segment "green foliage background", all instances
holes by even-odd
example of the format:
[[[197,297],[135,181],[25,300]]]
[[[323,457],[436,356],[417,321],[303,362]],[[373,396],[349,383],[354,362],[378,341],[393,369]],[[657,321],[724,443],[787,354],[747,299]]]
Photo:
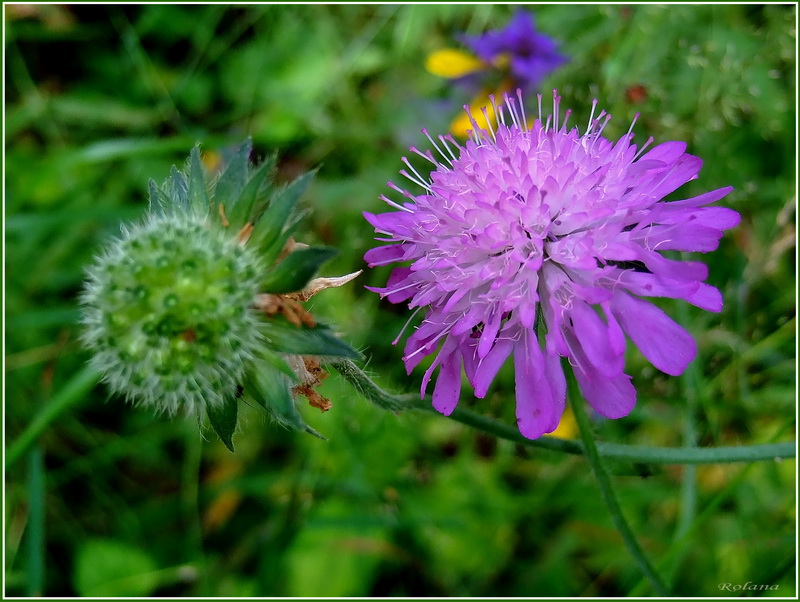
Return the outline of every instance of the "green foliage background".
[[[305,419],[330,441],[279,429],[250,407],[232,456],[209,430],[202,441],[194,424],[130,408],[96,386],[80,405],[49,428],[30,457],[5,473],[6,593],[10,595],[347,596],[594,596],[649,594],[605,511],[585,460],[498,442],[443,418],[421,413],[394,415],[371,407],[335,375],[322,389],[335,405],[326,414],[301,406]],[[163,179],[197,141],[221,157],[249,135],[260,157],[279,149],[281,180],[321,165],[306,204],[307,241],[336,246],[341,252],[322,272],[335,276],[361,268],[373,234],[360,212],[384,210],[379,197],[410,145],[424,146],[421,126],[442,133],[468,96],[422,68],[427,53],[455,44],[454,34],[505,25],[512,8],[488,5],[103,6],[5,5],[6,437],[11,442],[88,359],[77,343],[77,300],[83,271],[106,237],[145,212],[147,178]],[[679,191],[682,197],[730,184],[736,189],[724,202],[742,213],[742,223],[706,261],[727,302],[720,315],[668,303],[663,305],[697,336],[701,353],[681,379],[658,374],[633,350],[627,362],[641,399],[629,418],[595,423],[598,439],[650,445],[681,445],[689,429],[703,446],[793,440],[795,412],[796,5],[635,6],[545,5],[533,7],[541,30],[558,38],[573,60],[545,82],[544,91],[557,86],[579,124],[586,121],[592,97],[615,116],[605,134],[619,137],[638,111],[637,140],[682,140],[706,162],[699,179]],[[763,595],[795,596],[795,461],[690,468],[612,465],[614,485],[641,544],[680,595],[723,596],[719,583],[780,585]],[[369,358],[369,371],[390,390],[416,390],[422,370],[406,377],[393,339],[409,315],[362,288],[384,283],[389,271],[376,268],[343,289],[325,291],[310,306]],[[506,369],[484,401],[465,394],[460,403],[502,419],[513,418],[513,375]]]

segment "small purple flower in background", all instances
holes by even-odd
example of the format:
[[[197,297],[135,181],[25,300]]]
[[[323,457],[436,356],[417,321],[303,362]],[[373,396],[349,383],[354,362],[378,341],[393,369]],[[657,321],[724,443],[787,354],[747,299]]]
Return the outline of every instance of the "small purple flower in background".
[[[513,17],[504,29],[487,32],[478,36],[463,35],[460,39],[466,45],[482,60],[490,64],[508,61],[510,75],[516,87],[521,88],[524,94],[536,89],[544,77],[569,60],[566,56],[559,54],[556,42],[551,38],[536,31],[533,15],[518,7]]]
[[[491,93],[498,95],[520,87],[524,94],[535,92],[541,82],[554,70],[569,60],[557,50],[558,46],[555,40],[537,31],[533,15],[519,7],[504,29],[490,30],[478,36],[462,35],[458,37],[474,54],[451,48],[440,49],[427,57],[426,70],[435,75],[451,79],[470,90],[476,97],[472,103],[468,114],[463,113],[453,121],[449,130],[457,136],[466,137],[471,117],[484,127],[486,123],[481,121],[481,109],[487,96]],[[491,107],[487,107],[489,119],[493,119]]]
[[[656,368],[670,375],[680,375],[697,352],[692,336],[644,297],[678,298],[711,312],[722,310],[721,292],[704,282],[708,271],[703,263],[666,258],[662,251],[708,252],[716,249],[723,231],[737,225],[740,216],[732,209],[706,206],[726,196],[733,189],[727,186],[689,199],[666,202],[663,198],[698,175],[703,161],[687,153],[684,142],[665,142],[645,152],[652,138],[640,148],[632,144],[632,128],[615,143],[601,136],[611,115],[593,110],[584,134],[567,126],[569,111],[561,118],[558,97],[554,91],[554,113],[543,121],[539,95],[539,118],[528,124],[519,90],[515,99],[506,94],[499,106],[491,97],[498,124],[482,130],[474,120],[472,138],[462,146],[450,136],[438,136],[438,143],[423,130],[440,157],[410,149],[434,165],[429,177],[423,177],[405,157],[403,175],[423,189],[415,195],[391,183],[387,185],[407,198],[402,204],[382,197],[396,211],[364,215],[387,244],[367,251],[365,259],[371,267],[409,261],[408,267],[395,267],[385,287],[371,289],[394,303],[409,302],[409,308],[425,309],[425,318],[405,344],[404,361],[409,374],[425,356],[439,352],[422,379],[422,396],[435,370],[439,368],[432,405],[445,415],[452,413],[460,397],[462,365],[476,396],[482,399],[502,364],[513,355],[516,381],[516,412],[519,431],[530,439],[555,430],[564,411],[566,383],[559,357],[568,357],[583,395],[595,410],[607,418],[625,417],[635,405],[636,392],[624,368],[626,334]]]

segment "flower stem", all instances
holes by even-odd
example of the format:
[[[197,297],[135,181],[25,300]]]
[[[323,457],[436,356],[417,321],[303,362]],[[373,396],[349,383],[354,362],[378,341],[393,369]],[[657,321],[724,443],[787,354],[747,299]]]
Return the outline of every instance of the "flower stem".
[[[574,378],[570,373],[568,395],[584,446],[587,459],[595,475],[604,500],[614,523],[621,535],[626,546],[644,575],[650,582],[654,590],[661,596],[669,595],[668,589],[648,559],[638,542],[620,507],[608,474],[602,461],[593,437],[589,420],[583,405],[583,400]]]
[[[706,464],[748,462],[794,458],[796,454],[794,441],[778,443],[701,448],[680,447],[676,448],[640,446],[597,442],[596,447],[600,457],[617,459],[635,463],[664,464]],[[580,441],[544,437],[534,440],[525,439],[516,428],[464,408],[457,407],[449,418],[501,439],[507,440],[527,446],[576,455],[585,455],[584,446]],[[415,395],[397,395],[386,392],[375,383],[357,366],[351,361],[346,359],[337,359],[330,364],[369,401],[380,408],[392,411],[421,410],[437,413],[432,407],[430,397],[422,399]]]

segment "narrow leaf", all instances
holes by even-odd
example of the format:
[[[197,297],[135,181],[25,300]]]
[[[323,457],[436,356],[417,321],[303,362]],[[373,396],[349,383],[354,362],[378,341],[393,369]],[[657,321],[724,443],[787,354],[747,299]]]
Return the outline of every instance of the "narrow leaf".
[[[215,204],[223,204],[228,212],[234,207],[246,185],[249,166],[249,158],[252,148],[252,142],[248,138],[239,148],[231,159],[226,169],[219,179],[215,187],[214,198]]]
[[[158,186],[154,180],[150,179],[148,182],[149,202],[149,209],[150,211],[163,214],[169,206],[169,200],[167,196]]]
[[[171,169],[170,176],[165,187],[168,190],[173,207],[182,211],[187,210],[189,205],[188,192],[188,184],[183,174],[173,165]]]
[[[287,293],[300,291],[306,286],[316,273],[319,267],[338,252],[334,247],[309,247],[293,251],[270,271],[266,275],[262,282],[262,291],[269,293]]]
[[[226,401],[222,407],[209,406],[208,411],[209,420],[215,432],[230,451],[234,453],[234,447],[232,441],[232,436],[237,424],[238,399],[231,399]]]
[[[299,199],[308,187],[317,171],[313,170],[302,175],[274,195],[267,208],[257,219],[255,230],[251,239],[251,243],[257,245],[262,251],[265,261],[271,261],[275,259],[282,249],[288,236],[288,230],[293,222],[292,216]]]
[[[200,157],[199,144],[192,148],[190,156],[188,170],[188,196],[189,202],[192,208],[196,213],[201,215],[209,210],[209,200],[206,179],[206,172]]]
[[[274,170],[277,157],[273,155],[265,160],[250,176],[239,198],[227,212],[228,219],[233,226],[239,228],[254,220],[255,215],[261,213],[266,202],[267,196],[271,188],[270,180]]]

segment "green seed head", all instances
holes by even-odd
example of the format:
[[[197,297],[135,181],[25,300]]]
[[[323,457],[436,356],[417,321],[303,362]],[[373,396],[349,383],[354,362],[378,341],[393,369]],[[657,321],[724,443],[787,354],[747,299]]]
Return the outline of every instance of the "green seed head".
[[[84,311],[84,342],[93,352],[93,364],[100,370],[111,389],[135,403],[152,406],[171,414],[182,408],[192,413],[201,411],[206,405],[219,406],[233,396],[260,341],[257,325],[258,319],[253,304],[258,291],[258,276],[262,271],[257,256],[237,242],[229,231],[209,219],[186,212],[150,216],[144,224],[123,230],[122,237],[113,241],[90,269],[83,297]]]

